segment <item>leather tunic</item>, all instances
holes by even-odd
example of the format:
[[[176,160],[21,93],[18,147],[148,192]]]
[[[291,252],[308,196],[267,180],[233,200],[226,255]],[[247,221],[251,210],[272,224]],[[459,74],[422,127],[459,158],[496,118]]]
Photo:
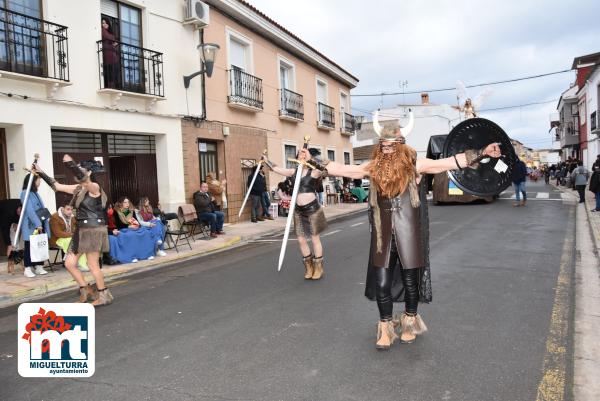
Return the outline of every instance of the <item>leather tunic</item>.
[[[102,200],[100,196],[95,198],[90,196],[89,194],[85,194],[85,196],[78,206],[76,215],[78,223],[83,226],[93,226],[104,225],[106,224],[104,207],[102,205]]]
[[[422,180],[419,189],[421,204],[417,209],[412,207],[408,189],[401,194],[391,199],[383,197],[378,193],[377,199],[381,224],[381,253],[377,249],[377,228],[374,223],[373,214],[375,210],[369,206],[369,219],[371,227],[371,239],[369,264],[378,267],[388,267],[391,250],[391,240],[395,238],[398,254],[403,268],[408,269],[429,266],[429,226],[425,184],[426,180]]]
[[[318,178],[311,177],[312,169],[309,169],[306,175],[303,176],[300,181],[299,189],[299,193],[316,193],[316,189],[317,183]]]

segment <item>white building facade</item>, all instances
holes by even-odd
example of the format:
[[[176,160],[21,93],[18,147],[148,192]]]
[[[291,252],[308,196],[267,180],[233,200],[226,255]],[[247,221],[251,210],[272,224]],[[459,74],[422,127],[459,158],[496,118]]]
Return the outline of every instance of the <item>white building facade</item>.
[[[61,164],[62,155],[68,153],[78,160],[102,160],[106,170],[101,181],[112,200],[124,195],[133,199],[148,195],[154,203],[160,202],[165,210],[173,210],[185,200],[182,154],[182,116],[204,116],[202,79],[194,79],[186,93],[182,77],[199,70],[201,65],[197,47],[201,39],[201,31],[184,23],[186,3],[182,1],[132,0],[125,2],[109,0],[0,0],[0,43],[0,144],[3,169],[0,173],[0,197],[15,198],[19,196],[24,176],[23,167],[30,165],[36,152],[40,155],[40,166],[60,180],[70,180]],[[48,208],[55,209],[55,198],[46,185],[40,192]],[[103,41],[101,21],[109,22],[112,37]]]
[[[596,67],[587,78],[584,86],[580,92],[581,98],[585,99],[586,119],[587,119],[586,128],[587,148],[583,154],[584,160],[584,165],[591,170],[592,165],[596,160],[597,155],[600,154],[600,71],[600,67]]]

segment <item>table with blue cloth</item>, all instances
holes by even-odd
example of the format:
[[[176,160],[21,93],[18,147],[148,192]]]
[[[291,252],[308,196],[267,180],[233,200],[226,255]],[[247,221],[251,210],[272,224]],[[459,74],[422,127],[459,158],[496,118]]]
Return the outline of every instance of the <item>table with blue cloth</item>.
[[[364,202],[368,195],[367,191],[361,187],[356,187],[349,190],[355,196],[358,198],[358,202],[360,203]]]
[[[155,256],[157,241],[162,238],[163,225],[157,225],[151,228],[147,227],[141,227],[137,229],[120,229],[118,235],[109,235],[110,249],[110,255],[121,263],[131,263],[134,259],[141,260],[145,260],[152,256]]]

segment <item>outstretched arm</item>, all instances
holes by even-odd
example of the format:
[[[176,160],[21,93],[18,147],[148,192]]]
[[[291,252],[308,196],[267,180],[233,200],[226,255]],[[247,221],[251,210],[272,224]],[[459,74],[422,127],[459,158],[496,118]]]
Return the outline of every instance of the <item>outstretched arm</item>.
[[[458,154],[454,157],[450,157],[436,160],[424,158],[425,159],[418,159],[416,165],[418,174],[435,174],[451,170],[462,169],[473,165],[481,160],[481,158],[489,157],[498,158],[501,154],[498,144],[492,143],[482,150],[478,152],[468,151],[464,153]]]
[[[327,160],[321,164],[313,160],[308,150],[303,148],[299,153],[299,158],[306,161],[317,169],[323,172],[326,170],[328,176],[340,176],[355,179],[359,179],[369,175],[368,169],[369,163],[365,163],[361,165],[347,165]]]
[[[285,176],[293,176],[296,171],[295,169],[283,168],[278,166],[274,163],[268,160],[267,156],[263,154],[262,158],[261,159],[270,170],[280,175]]]

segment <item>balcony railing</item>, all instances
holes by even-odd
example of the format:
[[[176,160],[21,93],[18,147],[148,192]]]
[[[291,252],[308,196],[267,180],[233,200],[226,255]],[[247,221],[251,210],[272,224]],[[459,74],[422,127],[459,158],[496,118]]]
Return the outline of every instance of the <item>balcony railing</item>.
[[[155,96],[164,97],[163,64],[163,54],[155,51],[117,41],[101,40],[96,42],[99,67],[99,81],[101,89],[112,89]]]
[[[8,71],[22,74],[65,81],[69,82],[68,44],[67,27],[6,9],[0,7],[0,70]]]
[[[239,69],[228,70],[229,76],[229,82],[230,94],[228,97],[228,102],[234,104],[239,104],[259,109],[263,109],[263,97],[262,80]]]
[[[318,104],[318,123],[317,121],[318,126],[334,129],[335,127],[335,113],[334,108],[320,102]]]
[[[343,112],[341,114],[343,126],[341,128],[341,132],[344,133],[350,134],[355,132],[356,128],[356,120],[355,116],[348,113]]]
[[[590,127],[591,131],[595,131],[598,127],[597,126],[597,113],[595,110],[590,116]]]
[[[303,121],[304,117],[303,96],[288,89],[280,89],[280,97],[281,101],[280,112],[280,116],[292,117]]]

